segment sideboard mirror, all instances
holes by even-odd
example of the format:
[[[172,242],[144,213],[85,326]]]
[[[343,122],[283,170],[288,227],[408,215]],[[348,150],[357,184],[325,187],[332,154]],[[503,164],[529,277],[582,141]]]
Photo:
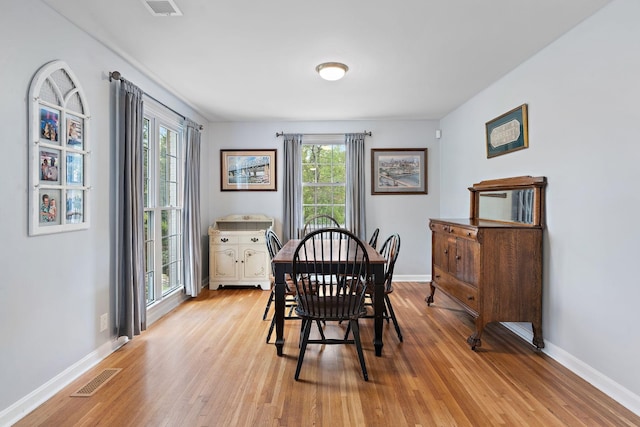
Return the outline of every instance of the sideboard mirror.
[[[537,226],[543,226],[544,191],[543,190],[546,185],[546,177],[539,177],[524,176],[485,181],[475,184],[469,188],[471,195],[471,208],[470,219],[483,220]]]

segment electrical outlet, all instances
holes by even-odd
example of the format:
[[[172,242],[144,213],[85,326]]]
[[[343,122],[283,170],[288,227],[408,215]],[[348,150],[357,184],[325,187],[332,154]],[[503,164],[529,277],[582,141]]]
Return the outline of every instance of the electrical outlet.
[[[107,330],[108,326],[108,313],[104,313],[104,314],[100,316],[100,332]]]

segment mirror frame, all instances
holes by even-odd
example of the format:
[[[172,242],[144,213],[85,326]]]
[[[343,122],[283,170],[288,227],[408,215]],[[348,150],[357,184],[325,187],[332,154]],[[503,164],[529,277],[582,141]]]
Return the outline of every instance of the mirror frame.
[[[544,227],[545,222],[544,219],[545,194],[544,190],[547,183],[546,177],[519,176],[521,177],[513,177],[482,181],[468,188],[470,192],[470,219],[496,222],[514,224],[525,227]],[[480,213],[479,208],[481,193],[510,190],[521,190],[524,189],[533,189],[534,193],[533,214],[533,220],[531,224],[507,221],[501,221],[482,218],[479,218]]]

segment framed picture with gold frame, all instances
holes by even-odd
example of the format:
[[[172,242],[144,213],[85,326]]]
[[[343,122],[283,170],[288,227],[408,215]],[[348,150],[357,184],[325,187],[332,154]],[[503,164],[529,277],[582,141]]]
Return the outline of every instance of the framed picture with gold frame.
[[[276,191],[277,187],[276,178],[277,178],[276,159],[277,150],[227,150],[223,149],[221,152],[221,191]]]
[[[427,194],[427,148],[390,148],[388,149],[371,149],[371,191],[372,195],[392,194]]]
[[[486,123],[486,137],[487,159],[529,147],[528,132],[528,117],[527,104],[523,104],[518,107],[511,110],[493,119]]]

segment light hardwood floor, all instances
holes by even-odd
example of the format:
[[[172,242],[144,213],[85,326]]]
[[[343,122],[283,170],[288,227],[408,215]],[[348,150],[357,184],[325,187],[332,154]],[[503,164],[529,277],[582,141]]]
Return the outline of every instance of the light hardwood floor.
[[[424,298],[428,291],[427,283],[398,282],[391,296],[405,340],[399,344],[393,325],[385,323],[383,357],[375,357],[372,341],[372,320],[361,320],[362,338],[370,381],[363,381],[354,346],[339,345],[310,345],[306,354],[299,382],[294,381],[299,327],[298,321],[286,322],[285,357],[277,357],[274,345],[264,343],[270,321],[261,321],[268,293],[257,289],[228,289],[203,292],[200,297],[183,304],[20,421],[17,426],[357,426],[640,426],[640,418],[498,324],[490,324],[483,336],[482,347],[475,352],[469,349],[466,339],[474,327],[471,318],[442,293],[436,293],[434,306],[427,307]],[[91,397],[68,397],[105,368],[123,368],[121,372]],[[340,334],[345,326],[328,323],[325,334]]]

